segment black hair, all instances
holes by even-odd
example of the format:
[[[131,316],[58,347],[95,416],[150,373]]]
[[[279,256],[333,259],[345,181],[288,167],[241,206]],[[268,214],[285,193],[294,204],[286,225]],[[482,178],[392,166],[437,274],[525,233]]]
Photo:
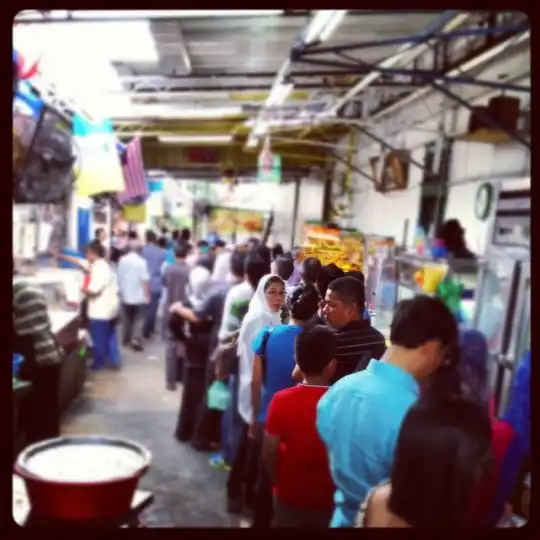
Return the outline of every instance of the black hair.
[[[162,237],[159,237],[157,243],[159,247],[164,249],[167,248],[168,243],[166,238],[164,236],[160,236]]]
[[[218,248],[222,248],[226,247],[226,243],[225,241],[221,239],[218,239],[214,241],[214,246]]]
[[[455,317],[441,299],[425,295],[416,295],[415,297],[401,301],[397,306],[390,327],[390,341],[395,345],[408,349],[415,349],[430,341],[440,341],[442,346],[455,348],[459,342],[458,326]]]
[[[197,243],[197,247],[201,248],[202,247],[209,247],[209,243],[205,240],[199,240]]]
[[[401,427],[396,448],[391,479],[391,492],[388,503],[389,510],[413,528],[462,528],[472,525],[469,521],[475,488],[482,473],[486,473],[490,463],[491,429],[489,416],[485,408],[479,404],[457,396],[446,396],[436,399],[421,399],[408,412]]]
[[[362,315],[365,309],[365,289],[364,284],[360,282],[357,278],[346,275],[331,282],[327,289],[336,294],[341,302],[347,305],[355,304],[357,308],[359,315]]]
[[[275,284],[280,284],[284,286],[285,286],[285,284],[282,278],[281,278],[277,275],[271,275],[268,279],[265,284],[264,291],[266,292],[270,286],[270,285]]]
[[[244,272],[246,256],[246,252],[236,249],[231,253],[230,264],[230,270],[233,276],[240,278],[244,277]]]
[[[278,243],[277,243],[271,248],[271,252],[272,260],[276,260],[278,257],[283,255],[284,254],[284,250],[282,245]]]
[[[157,243],[157,235],[151,230],[146,230],[145,233],[145,237],[146,243]]]
[[[254,237],[249,237],[246,242],[249,245],[253,248],[260,245],[261,243],[261,242],[258,238]]]
[[[320,271],[317,278],[316,283],[317,288],[321,297],[324,298],[327,290],[329,286],[334,280],[344,276],[346,274],[343,270],[333,263],[323,266]]]
[[[179,230],[178,229],[174,229],[172,232],[172,240],[175,241],[175,242],[179,240],[180,234]]]
[[[445,245],[450,252],[457,251],[461,251],[466,249],[465,232],[460,222],[456,219],[450,219],[443,223],[438,230],[437,235],[439,238],[443,240]]]
[[[267,265],[267,273],[269,273],[272,259],[271,252],[269,248],[265,245],[260,243],[252,248],[252,251],[258,255]]]
[[[322,266],[321,262],[315,257],[308,257],[302,261],[300,273],[303,281],[307,283],[315,284],[316,282]]]
[[[136,240],[138,239],[138,235],[137,231],[133,230],[130,230],[127,235],[128,236],[128,240]]]
[[[96,229],[95,230],[94,238],[97,239],[99,239],[99,236],[106,231],[105,230],[105,229],[101,227],[100,227]]]
[[[185,259],[188,255],[190,251],[191,247],[189,244],[183,243],[181,243],[176,246],[175,253],[175,257],[179,259]]]
[[[346,273],[346,275],[355,278],[365,286],[365,276],[363,272],[358,270],[351,270]]]
[[[285,282],[290,278],[294,271],[294,263],[292,259],[283,255],[281,255],[276,258],[275,262],[276,272]]]
[[[183,228],[180,232],[180,240],[187,243],[191,240],[191,231],[187,228]]]
[[[245,275],[247,280],[254,289],[256,289],[258,285],[261,278],[265,275],[269,273],[268,263],[262,259],[256,252],[251,251],[247,253],[245,260],[245,265],[244,269]]]
[[[210,272],[214,271],[213,270],[213,259],[207,256],[203,256],[197,260],[196,265],[200,267],[205,268]]]
[[[461,395],[463,389],[461,376],[458,367],[460,357],[458,324],[454,316],[442,300],[425,295],[416,295],[415,297],[401,301],[397,306],[390,327],[390,341],[394,345],[409,349],[415,349],[430,341],[439,341],[446,355],[442,366],[437,369],[426,383],[423,390],[425,395],[441,396],[450,394]]]
[[[165,226],[161,227],[161,234],[163,235],[167,235],[169,231],[170,230],[166,227]]]
[[[319,296],[315,286],[308,284],[296,286],[289,296],[287,302],[292,318],[301,321],[307,321],[313,317],[317,312],[319,305]]]
[[[296,363],[304,375],[321,375],[324,370],[333,359],[335,352],[335,335],[329,327],[321,325],[310,326],[303,328],[302,332],[297,336],[295,346],[295,357]]]
[[[98,257],[103,258],[105,257],[105,249],[102,245],[100,241],[96,239],[94,239],[86,246],[86,250],[87,252],[91,252],[98,256]]]

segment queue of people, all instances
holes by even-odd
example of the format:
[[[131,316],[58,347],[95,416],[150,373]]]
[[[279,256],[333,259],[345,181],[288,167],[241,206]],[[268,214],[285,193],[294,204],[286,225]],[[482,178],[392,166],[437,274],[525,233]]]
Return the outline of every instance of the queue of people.
[[[515,479],[521,460],[531,450],[523,434],[523,392],[514,391],[508,419],[495,416],[494,396],[488,391],[488,356],[485,336],[474,330],[459,331],[457,321],[441,300],[423,294],[401,302],[394,312],[388,347],[384,336],[372,326],[367,310],[363,272],[345,272],[334,265],[323,266],[313,257],[299,262],[279,246],[271,250],[255,239],[229,250],[222,241],[190,243],[189,231],[174,232],[170,238],[147,231],[144,245],[131,232],[113,273],[99,239],[90,244],[83,268],[90,275],[84,289],[88,302],[89,331],[94,345],[94,369],[120,366],[115,326],[121,308],[123,344],[140,351],[156,330],[156,319],[162,304],[165,345],[165,386],[171,391],[184,387],[174,437],[201,452],[215,452],[208,464],[226,471],[227,510],[234,514],[250,513],[253,528],[443,527],[496,526],[510,497],[508,477]],[[219,390],[223,401],[210,398]],[[506,457],[514,448],[513,461]]]
[[[192,395],[190,405],[184,401],[179,414],[190,416],[193,427],[189,434],[176,432],[177,438],[204,452],[220,447],[209,463],[226,471],[227,511],[236,514],[250,514],[253,528],[285,527],[304,528],[339,527],[431,527],[462,528],[497,524],[502,514],[493,512],[504,467],[504,455],[517,431],[494,415],[494,399],[488,390],[487,345],[481,332],[458,329],[457,321],[441,300],[421,295],[399,303],[391,325],[390,346],[373,326],[365,307],[365,285],[362,272],[344,272],[334,265],[322,266],[315,258],[296,263],[292,254],[266,248],[254,241],[229,252],[229,282],[224,286],[211,285],[200,310],[188,307],[183,299],[170,305],[170,313],[196,326],[211,321],[207,356],[196,384],[185,380],[184,393]],[[216,381],[228,387],[228,406],[212,409],[209,396]]]

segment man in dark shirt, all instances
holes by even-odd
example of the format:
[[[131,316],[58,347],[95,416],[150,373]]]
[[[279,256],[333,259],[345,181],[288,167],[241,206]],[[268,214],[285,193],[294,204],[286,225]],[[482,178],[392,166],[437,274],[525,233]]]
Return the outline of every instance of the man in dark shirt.
[[[189,279],[190,268],[186,261],[189,248],[185,245],[181,245],[175,252],[176,263],[165,266],[163,278],[163,282],[167,292],[167,300],[164,311],[167,323],[166,326],[167,342],[166,361],[166,381],[167,389],[172,391],[176,390],[176,385],[178,378],[178,366],[179,362],[178,347],[179,343],[174,337],[169,327],[168,323],[170,316],[169,310],[171,305],[177,302],[183,302],[187,299],[186,289]]]
[[[371,326],[370,320],[364,320],[365,300],[365,293],[363,285],[356,278],[349,276],[344,276],[333,281],[327,288],[323,310],[323,315],[329,324],[335,329],[336,341],[336,353],[337,369],[332,383],[351,373],[365,368],[371,358],[380,359],[383,355],[386,349],[384,336],[377,330]]]

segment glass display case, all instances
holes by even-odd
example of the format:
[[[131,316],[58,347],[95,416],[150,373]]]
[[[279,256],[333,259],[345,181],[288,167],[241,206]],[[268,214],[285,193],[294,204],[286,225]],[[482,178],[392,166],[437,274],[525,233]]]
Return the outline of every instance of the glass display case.
[[[490,246],[479,279],[474,326],[483,333],[488,341],[491,385],[495,393],[498,410],[502,410],[506,403],[512,382],[515,366],[529,346],[530,326],[530,254],[528,249],[517,247],[504,247]]]
[[[394,238],[366,234],[364,248],[364,273],[366,281],[366,304],[371,316],[372,324],[388,338],[390,324],[395,302],[396,265],[395,254],[396,247]]]

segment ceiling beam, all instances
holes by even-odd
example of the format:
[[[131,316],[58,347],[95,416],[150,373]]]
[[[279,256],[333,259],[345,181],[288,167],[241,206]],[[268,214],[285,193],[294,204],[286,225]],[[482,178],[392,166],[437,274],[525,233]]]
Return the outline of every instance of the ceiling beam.
[[[151,75],[122,76],[122,81],[128,83],[137,83],[149,81],[155,81],[158,83],[165,81],[201,79],[217,79],[240,78],[246,78],[271,79],[275,77],[275,72],[271,71],[258,71],[223,72],[212,70],[214,71],[195,71],[189,74]],[[357,71],[333,69],[331,70],[307,70],[293,71],[289,72],[288,77],[324,77],[354,75]],[[123,64],[116,62],[112,64],[119,67]]]
[[[247,84],[245,85],[231,85],[211,87],[209,86],[202,87],[198,86],[174,87],[163,89],[148,87],[142,87],[132,92],[127,92],[130,96],[136,98],[145,95],[151,96],[162,94],[174,94],[191,93],[228,92],[241,92],[264,91],[268,92],[268,85],[260,84]],[[334,89],[343,89],[350,88],[350,84],[341,82],[329,82],[295,84],[295,90]],[[416,90],[424,85],[397,81],[393,82],[387,81],[382,81],[372,86],[379,88],[394,88],[406,90]]]

